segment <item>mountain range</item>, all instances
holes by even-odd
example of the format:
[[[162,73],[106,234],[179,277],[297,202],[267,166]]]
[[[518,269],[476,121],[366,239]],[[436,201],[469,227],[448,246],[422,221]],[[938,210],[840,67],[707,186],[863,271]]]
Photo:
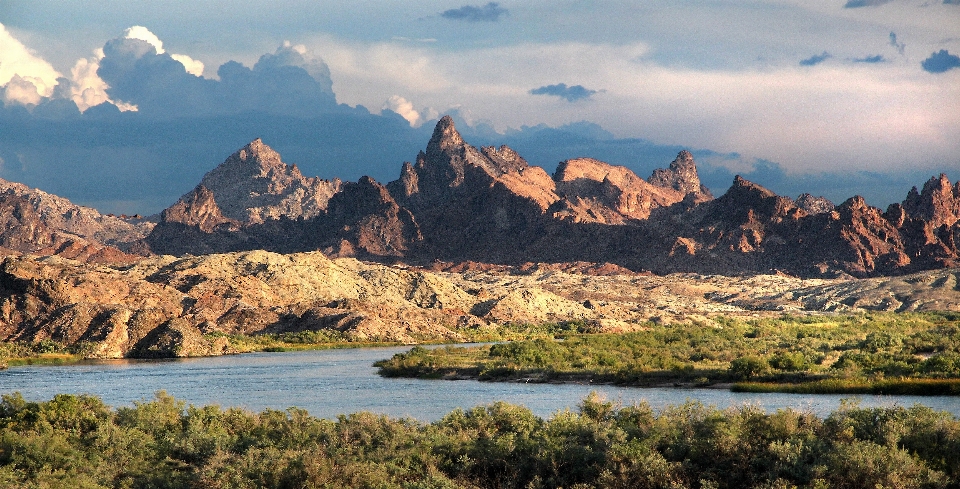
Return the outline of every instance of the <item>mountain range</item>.
[[[960,187],[941,175],[908,192],[904,200],[881,211],[855,196],[838,205],[808,194],[788,199],[738,176],[719,198],[701,184],[693,157],[686,151],[645,179],[627,169],[590,158],[566,159],[551,176],[507,146],[478,148],[465,143],[450,118],[442,118],[424,150],[402,166],[397,180],[384,184],[367,177],[354,182],[306,177],[257,138],[205,175],[199,184],[156,217],[106,215],[20,183],[0,182],[0,340],[36,342],[51,339],[78,347],[91,357],[149,357],[213,355],[232,352],[222,335],[276,333],[334,329],[361,341],[458,341],[491,324],[578,320],[598,331],[630,331],[654,321],[706,320],[712,316],[871,310],[960,310],[957,273],[960,208]]]
[[[400,168],[398,180],[384,184],[366,176],[355,182],[307,177],[257,138],[205,175],[196,187],[155,217],[105,215],[11,181],[0,184],[0,247],[12,252],[54,255],[98,262],[131,262],[148,255],[198,255],[261,249],[281,253],[320,251],[331,257],[351,257],[387,263],[426,265],[436,262],[498,264],[593,262],[660,274],[683,272],[726,274],[784,273],[798,277],[873,276],[897,275],[957,266],[960,228],[960,182],[952,184],[943,174],[908,192],[904,200],[883,210],[868,205],[856,195],[839,205],[805,193],[796,199],[780,196],[738,176],[724,194],[716,198],[700,181],[692,154],[683,150],[667,167],[655,170],[646,180],[626,168],[589,158],[563,160],[552,175],[528,162],[510,147],[474,147],[463,140],[450,117],[440,119],[425,149]]]
[[[838,205],[806,193],[792,200],[739,177],[718,199],[700,182],[692,155],[682,150],[677,158],[645,179],[626,168],[584,157],[562,161],[553,175],[531,164],[509,147],[474,147],[464,141],[448,116],[439,121],[425,150],[401,166],[399,179],[383,184],[365,176],[355,183],[306,178],[260,140],[253,141],[206,175],[197,187],[164,212],[151,232],[126,250],[142,254],[199,254],[260,249],[279,252],[321,251],[333,257],[351,256],[380,261],[423,264],[435,261],[516,264],[527,262],[590,262],[615,264],[635,271],[740,274],[780,272],[802,277],[894,275],[955,266],[958,259],[956,220],[960,219],[960,183],[953,185],[943,176],[931,178],[920,190],[913,188],[902,202],[881,211],[855,196]]]

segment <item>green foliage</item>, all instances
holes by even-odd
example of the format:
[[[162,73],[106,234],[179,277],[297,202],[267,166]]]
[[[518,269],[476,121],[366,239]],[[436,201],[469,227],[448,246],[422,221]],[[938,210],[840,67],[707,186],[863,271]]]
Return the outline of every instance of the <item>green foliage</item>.
[[[766,359],[754,356],[746,356],[732,360],[729,369],[731,375],[738,380],[746,380],[754,378],[763,374],[769,370],[770,366]]]
[[[720,382],[759,382],[787,385],[812,384],[808,392],[828,392],[830,386],[837,386],[837,392],[893,392],[901,388],[915,394],[952,394],[952,383],[917,382],[922,379],[960,379],[960,329],[953,314],[897,314],[889,313],[847,316],[788,316],[746,321],[719,317],[711,324],[698,322],[668,325],[646,324],[643,330],[621,334],[585,334],[568,330],[561,342],[548,337],[472,348],[446,348],[399,355],[377,363],[382,375],[434,378],[476,377],[482,380],[575,381],[591,380],[632,385],[707,385]],[[842,388],[842,380],[857,389]]]
[[[647,404],[619,407],[591,393],[576,412],[563,411],[543,420],[524,407],[501,403],[453,412],[430,424],[364,413],[345,414],[333,421],[314,418],[300,409],[254,413],[212,406],[192,407],[161,392],[152,400],[112,411],[94,397],[60,395],[47,402],[27,402],[18,393],[0,399],[0,488],[311,488],[334,487],[381,488],[712,488],[863,487],[946,488],[960,485],[960,419],[922,406],[863,409],[848,403],[822,420],[808,413],[785,409],[769,415],[752,406],[720,410],[693,402],[655,412]]]

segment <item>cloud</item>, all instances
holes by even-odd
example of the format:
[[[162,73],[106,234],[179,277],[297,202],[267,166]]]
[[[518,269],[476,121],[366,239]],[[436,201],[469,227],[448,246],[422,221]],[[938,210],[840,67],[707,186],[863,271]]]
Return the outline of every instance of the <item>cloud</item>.
[[[455,20],[461,20],[473,22],[479,22],[483,21],[490,22],[494,22],[499,21],[500,17],[507,14],[508,10],[499,6],[497,2],[491,2],[483,6],[476,6],[466,5],[456,9],[450,9],[439,14],[444,18]]]
[[[408,121],[412,127],[418,127],[423,121],[419,112],[415,110],[412,103],[399,95],[393,95],[383,104],[382,109],[391,111],[401,116]]]
[[[946,49],[942,49],[938,52],[932,53],[931,56],[921,62],[921,65],[924,70],[931,73],[942,73],[955,68],[960,68],[960,56],[950,54]]]
[[[549,85],[530,90],[529,94],[538,95],[548,95],[560,97],[565,99],[569,102],[573,102],[589,98],[598,91],[587,89],[581,85],[566,86],[563,82],[559,84]]]
[[[143,26],[133,26],[125,30],[124,37],[128,39],[137,39],[145,41],[154,47],[158,55],[165,53],[162,41],[153,33]],[[196,76],[202,76],[204,67],[203,63],[197,60],[192,59],[190,56],[181,54],[170,54],[171,58],[183,64],[187,72]]]
[[[898,50],[899,55],[904,55],[905,49],[905,43],[898,42],[896,33],[891,31],[889,35],[889,44]]]
[[[877,6],[889,3],[894,0],[848,0],[844,7],[845,8],[855,8]]]
[[[819,64],[832,57],[828,52],[824,51],[821,55],[814,55],[809,58],[800,61],[799,64],[802,66],[813,66]]]
[[[868,56],[861,58],[857,58],[853,59],[854,62],[861,63],[880,63],[886,61],[882,55],[876,55],[872,56]]]
[[[36,85],[33,81],[35,78],[28,78],[22,77],[16,73],[7,83],[3,88],[3,94],[2,99],[5,105],[13,103],[18,103],[22,105],[38,105],[43,99]]]
[[[61,74],[48,63],[25,46],[8,32],[3,24],[0,24],[0,87],[6,86],[4,97],[4,103],[35,104],[39,103],[40,98],[51,96]]]
[[[189,72],[186,65],[172,55],[156,50],[163,45],[158,40],[124,37],[108,41],[103,48],[104,55],[98,62],[97,75],[109,86],[105,90],[111,99],[133,105],[146,115],[157,117],[177,117],[225,114],[249,111],[260,111],[278,114],[305,116],[338,109],[333,92],[329,69],[323,61],[307,56],[306,47],[285,42],[274,53],[263,55],[251,69],[233,60],[221,65],[217,72],[219,80],[208,79]],[[148,37],[141,31],[132,31],[142,37]]]

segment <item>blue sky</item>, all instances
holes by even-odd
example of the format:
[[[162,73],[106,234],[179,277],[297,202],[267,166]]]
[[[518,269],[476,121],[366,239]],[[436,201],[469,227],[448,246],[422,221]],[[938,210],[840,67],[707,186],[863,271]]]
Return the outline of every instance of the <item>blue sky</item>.
[[[670,162],[643,160],[688,147],[717,179],[713,192],[721,194],[727,173],[743,173],[781,193],[811,192],[842,201],[854,187],[876,206],[902,199],[908,188],[939,172],[960,176],[960,3],[929,0],[780,1],[529,1],[521,2],[280,0],[267,7],[261,2],[218,0],[148,2],[5,0],[0,3],[0,84],[3,88],[6,133],[0,132],[0,177],[21,181],[109,211],[155,212],[197,183],[198,177],[246,141],[261,136],[289,160],[324,177],[357,178],[362,171],[380,180],[394,179],[402,161],[414,158],[425,130],[440,115],[451,113],[476,129],[477,144],[527,140],[532,161],[553,172],[555,151],[517,136],[517,131],[587,122],[599,125],[603,136],[571,144],[567,157],[616,155],[611,162],[643,170]],[[352,160],[348,148],[329,146],[334,139],[314,118],[359,117],[364,114],[389,120],[363,119],[395,148],[362,151]],[[106,101],[132,111],[111,115],[73,117],[51,101],[72,100],[81,109]],[[634,156],[613,151],[611,139],[666,148]],[[284,132],[266,123],[291,124],[285,117],[306,118],[313,129]],[[252,125],[238,122],[238,114],[263,110],[278,118]],[[158,127],[165,140],[144,142],[143,127]],[[175,164],[155,154],[161,146],[179,155]],[[42,139],[10,134],[29,127],[32,134],[52,134]],[[102,138],[98,145],[70,139],[71,135]],[[196,137],[177,138],[177,130],[191,128]],[[136,56],[156,57],[157,63],[134,63]],[[98,75],[106,59],[111,84]],[[166,61],[181,63],[183,73],[176,72]],[[377,133],[356,142],[371,145]],[[317,139],[313,147],[297,137]]]

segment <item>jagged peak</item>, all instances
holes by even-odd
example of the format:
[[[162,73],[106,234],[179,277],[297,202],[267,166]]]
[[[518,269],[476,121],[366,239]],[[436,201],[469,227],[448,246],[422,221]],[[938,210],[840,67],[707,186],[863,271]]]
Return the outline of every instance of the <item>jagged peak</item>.
[[[448,115],[446,115],[438,121],[427,147],[427,153],[438,150],[442,151],[459,148],[464,146],[464,141],[459,133],[456,129],[453,119]]]
[[[726,195],[749,194],[753,194],[761,198],[768,198],[777,196],[774,192],[760,185],[743,178],[741,175],[736,175],[730,189],[728,190]]]
[[[687,194],[698,194],[708,198],[712,198],[712,194],[701,182],[698,174],[697,167],[692,154],[688,150],[683,150],[678,153],[676,158],[670,163],[668,169],[655,169],[647,181],[651,184],[660,187],[671,188]]]
[[[849,198],[838,206],[839,209],[859,210],[868,208],[869,207],[863,197],[859,195],[855,195]]]
[[[272,170],[279,170],[284,171],[288,169],[288,165],[282,162],[280,154],[267,145],[259,138],[257,138],[235,152],[216,168],[212,172],[223,169],[243,168],[244,173],[254,173],[264,176]],[[299,174],[299,170],[295,168],[290,168],[291,173],[295,173]]]
[[[952,185],[946,174],[942,173],[937,177],[931,177],[923,186],[922,195],[928,195],[937,192],[945,193],[953,191]]]
[[[669,168],[673,169],[684,166],[695,165],[693,154],[686,150],[681,150],[678,154],[676,158],[671,163]]]

